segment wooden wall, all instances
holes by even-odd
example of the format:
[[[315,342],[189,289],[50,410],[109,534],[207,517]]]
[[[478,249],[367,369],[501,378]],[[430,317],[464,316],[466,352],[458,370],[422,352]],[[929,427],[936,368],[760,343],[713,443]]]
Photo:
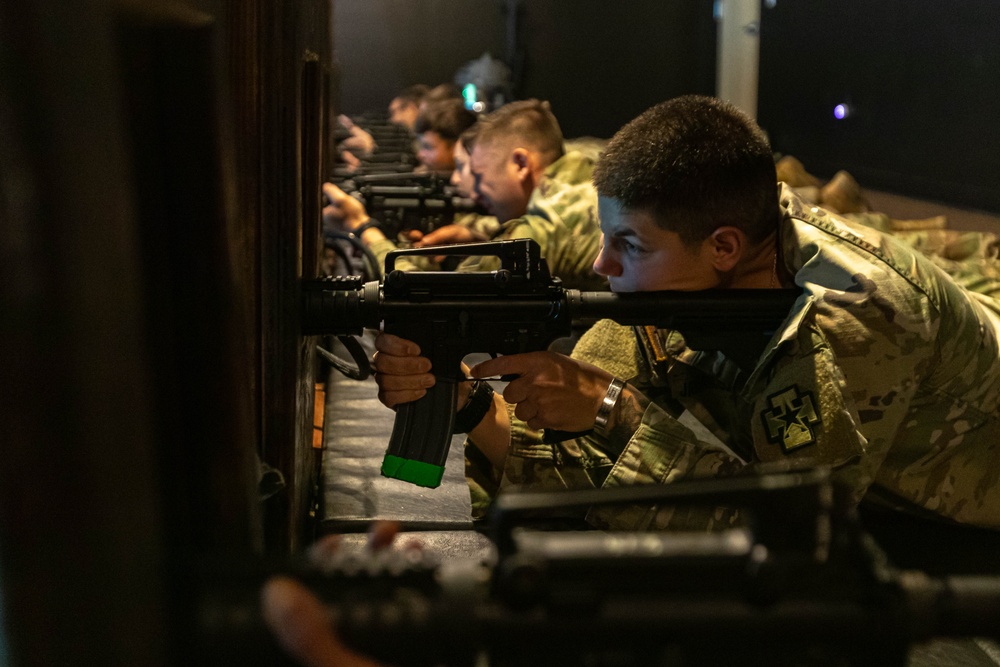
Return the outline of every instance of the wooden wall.
[[[0,470],[0,663],[44,665],[200,664],[193,638],[200,566],[222,562],[226,574],[267,553],[285,556],[307,542],[315,455],[311,448],[315,370],[311,342],[298,334],[297,282],[316,271],[320,181],[331,81],[330,5],[324,0],[187,0],[40,0],[0,5],[0,339],[0,431],[4,460]],[[260,459],[283,472],[289,487],[262,505],[256,491]]]

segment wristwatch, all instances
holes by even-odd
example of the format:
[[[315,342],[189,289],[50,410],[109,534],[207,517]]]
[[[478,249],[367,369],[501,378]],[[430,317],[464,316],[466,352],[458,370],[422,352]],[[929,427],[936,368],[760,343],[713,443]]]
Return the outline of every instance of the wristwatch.
[[[471,387],[467,403],[456,414],[455,420],[454,433],[468,433],[476,427],[484,419],[492,404],[492,398],[494,394],[493,388],[486,381],[476,380]]]
[[[374,218],[369,218],[368,220],[351,231],[350,234],[354,236],[360,240],[363,233],[368,229],[373,228],[382,229],[380,221]]]
[[[613,378],[608,388],[595,418],[593,429],[596,434],[603,436],[607,435],[606,430],[611,413],[617,403],[626,382],[617,378]]]

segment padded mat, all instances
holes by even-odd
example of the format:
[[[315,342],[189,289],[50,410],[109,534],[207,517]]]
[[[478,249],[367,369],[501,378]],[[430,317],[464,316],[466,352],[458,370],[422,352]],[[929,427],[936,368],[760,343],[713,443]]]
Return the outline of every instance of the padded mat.
[[[380,467],[392,429],[395,413],[377,401],[377,386],[373,378],[362,381],[353,380],[333,370],[326,385],[327,404],[325,416],[321,479],[322,487],[321,532],[363,532],[372,520],[383,519],[398,520],[409,530],[448,530],[472,528],[469,492],[464,477],[463,435],[454,436],[441,485],[433,490],[398,480],[382,477]]]

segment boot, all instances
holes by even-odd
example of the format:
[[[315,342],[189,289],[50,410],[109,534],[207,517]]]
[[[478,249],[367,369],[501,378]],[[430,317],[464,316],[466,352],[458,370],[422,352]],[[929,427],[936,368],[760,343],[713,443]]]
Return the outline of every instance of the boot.
[[[795,188],[804,187],[820,187],[822,183],[819,179],[808,173],[801,162],[793,156],[788,155],[781,158],[776,164],[777,180],[785,183],[791,187]]]
[[[836,213],[844,214],[853,213],[862,213],[870,211],[870,206],[864,197],[860,186],[854,178],[846,171],[839,171],[834,176],[820,191],[820,203],[823,207]]]

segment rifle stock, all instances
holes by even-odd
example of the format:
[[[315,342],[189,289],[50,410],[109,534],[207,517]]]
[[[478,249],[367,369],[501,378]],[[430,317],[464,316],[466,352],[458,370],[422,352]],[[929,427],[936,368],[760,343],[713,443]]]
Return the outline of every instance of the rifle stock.
[[[382,468],[383,474],[433,488],[438,485],[451,440],[454,417],[455,382],[460,378],[460,361],[475,352],[506,355],[547,349],[554,340],[571,335],[574,322],[608,318],[624,325],[651,325],[678,330],[692,349],[721,351],[748,372],[799,296],[798,290],[711,290],[700,292],[650,292],[623,294],[563,289],[558,278],[551,277],[537,244],[528,238],[493,242],[392,252],[386,259],[385,279],[366,283],[354,278],[330,278],[304,283],[302,325],[304,334],[360,334],[364,328],[378,329],[417,342],[441,386],[397,413],[390,446],[393,460]],[[395,270],[395,260],[402,255],[488,255],[500,257],[501,267],[498,271],[475,273],[433,272],[406,272]],[[419,464],[420,475],[409,473],[399,460],[419,462],[435,470],[435,475]]]

